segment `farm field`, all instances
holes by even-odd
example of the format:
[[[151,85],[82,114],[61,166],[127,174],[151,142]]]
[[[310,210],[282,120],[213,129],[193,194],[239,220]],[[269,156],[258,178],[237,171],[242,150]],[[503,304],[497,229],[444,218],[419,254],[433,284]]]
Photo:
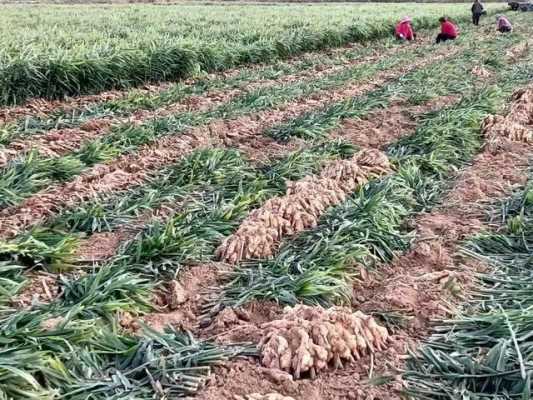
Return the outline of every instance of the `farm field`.
[[[531,326],[531,243],[533,195],[529,162],[533,149],[533,15],[509,12],[515,32],[505,35],[496,34],[493,15],[484,18],[480,27],[469,25],[469,5],[404,5],[177,5],[4,7],[2,28],[4,106],[0,115],[0,399],[128,399],[269,400],[529,398],[533,376]],[[419,33],[416,43],[400,44],[388,36],[392,22],[406,13],[413,16]],[[454,42],[434,45],[436,19],[445,12],[459,22],[461,35]],[[501,10],[501,5],[490,5],[489,15]]]
[[[403,4],[380,5],[381,12],[374,13],[375,5],[334,4],[326,5],[259,5],[235,6],[231,4],[204,6],[186,3],[166,6],[137,5],[133,6],[108,5],[66,6],[40,5],[2,6],[3,23],[0,29],[0,104],[9,105],[21,103],[33,97],[59,98],[139,85],[147,81],[155,82],[186,77],[200,72],[222,70],[248,63],[270,62],[306,52],[345,45],[350,42],[387,37],[397,17],[409,11],[418,28],[438,26],[435,15],[447,14],[453,18],[467,20],[463,5],[428,5],[421,8]],[[501,5],[489,4],[489,11],[499,9]]]

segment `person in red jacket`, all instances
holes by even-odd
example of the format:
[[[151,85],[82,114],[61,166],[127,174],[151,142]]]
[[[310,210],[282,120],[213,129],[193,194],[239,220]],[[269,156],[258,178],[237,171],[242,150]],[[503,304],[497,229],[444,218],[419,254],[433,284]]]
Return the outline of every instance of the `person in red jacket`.
[[[416,38],[416,34],[412,28],[411,21],[410,17],[406,17],[402,18],[396,26],[395,31],[395,37],[399,40],[404,40],[411,41]]]
[[[441,32],[437,35],[436,42],[437,44],[448,40],[453,40],[457,38],[458,34],[458,28],[446,17],[442,17],[438,20],[441,24]]]

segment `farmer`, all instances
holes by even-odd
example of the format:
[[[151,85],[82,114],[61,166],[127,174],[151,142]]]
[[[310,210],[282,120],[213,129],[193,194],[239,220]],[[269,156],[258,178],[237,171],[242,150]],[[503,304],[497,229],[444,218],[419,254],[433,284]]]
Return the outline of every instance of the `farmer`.
[[[442,17],[438,20],[441,24],[441,32],[437,35],[436,42],[437,44],[448,40],[453,40],[457,38],[458,34],[458,28],[446,17]]]
[[[396,26],[395,31],[395,36],[398,40],[405,41],[405,40],[410,41],[414,40],[416,38],[416,34],[413,29],[411,23],[411,17],[405,16],[400,20]]]
[[[472,20],[474,25],[479,25],[480,18],[481,16],[484,12],[484,7],[480,1],[481,0],[474,0],[474,2],[471,8],[472,14]]]
[[[504,16],[498,16],[496,17],[497,23],[497,30],[502,33],[508,33],[512,32],[512,25],[508,19]]]

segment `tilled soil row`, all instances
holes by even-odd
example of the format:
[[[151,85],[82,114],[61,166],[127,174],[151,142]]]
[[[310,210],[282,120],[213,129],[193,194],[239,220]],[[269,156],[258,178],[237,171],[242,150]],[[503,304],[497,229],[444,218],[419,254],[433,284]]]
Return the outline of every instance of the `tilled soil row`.
[[[435,109],[439,109],[458,101],[455,96],[442,96],[423,105],[411,106],[398,102],[383,110],[374,111],[364,119],[349,119],[342,122],[341,126],[330,134],[330,138],[341,138],[359,147],[384,150],[388,144],[413,133],[416,126],[416,117]],[[201,302],[204,290],[217,284],[218,270],[226,271],[229,266],[222,264],[212,264],[194,267],[180,275],[180,282],[183,286],[183,295],[187,300],[178,310],[157,312],[144,317],[145,322],[155,329],[161,329],[168,324],[184,323],[188,329],[197,331],[198,336],[206,333],[198,330],[202,306]],[[130,223],[123,225],[110,232],[95,233],[82,240],[74,258],[79,263],[102,263],[115,255],[119,247],[139,233],[149,221],[164,220],[178,212],[184,202],[171,202],[163,204],[155,210],[149,210]],[[58,283],[47,274],[36,273],[27,277],[35,284],[30,284],[13,302],[18,307],[26,307],[33,301],[48,303],[55,298],[47,292],[58,292]],[[307,147],[309,143],[299,139],[294,139],[277,148],[269,162],[287,155],[291,152]],[[48,285],[49,290],[45,290]]]
[[[306,69],[297,74],[288,74],[276,79],[262,79],[247,83],[239,88],[211,90],[201,95],[187,97],[178,103],[171,104],[155,110],[136,110],[126,117],[115,118],[111,116],[89,119],[77,128],[52,129],[43,133],[32,135],[26,138],[15,139],[6,146],[0,149],[0,168],[22,153],[35,149],[45,157],[58,157],[80,149],[84,144],[108,134],[112,126],[123,124],[139,124],[152,119],[188,112],[201,112],[216,108],[238,97],[257,89],[292,83],[302,80],[319,80],[327,76],[333,75],[346,68],[377,62],[401,51],[402,47],[396,47],[386,53],[374,54],[358,59],[352,59],[342,65],[337,65],[322,67],[318,64],[312,69]],[[421,47],[423,43],[419,43],[415,47]]]
[[[409,106],[399,103],[393,105],[385,110],[379,110],[372,113],[365,119],[348,119],[342,122],[341,126],[333,131],[328,137],[333,138],[340,138],[362,148],[384,149],[386,145],[399,138],[411,134],[416,126],[415,116],[450,104],[458,99],[445,96],[434,100],[423,106]],[[158,209],[148,212],[127,225],[122,226],[111,232],[94,233],[89,238],[82,240],[75,258],[80,262],[100,262],[114,255],[119,246],[126,241],[133,238],[145,225],[147,221],[163,218],[176,213],[181,206],[173,202],[161,205]],[[270,151],[268,160],[262,160],[262,163],[267,163],[309,146],[309,142],[299,139],[294,139],[286,143],[277,145],[275,151]],[[251,150],[240,148],[246,155],[250,154]]]
[[[65,100],[48,100],[40,98],[33,99],[29,101],[24,105],[12,107],[8,107],[0,108],[0,124],[5,124],[13,121],[17,119],[31,116],[36,117],[44,117],[55,110],[60,109],[67,111],[81,108],[87,106],[120,99],[126,97],[130,91],[118,90],[111,90],[96,94],[86,95],[69,98]],[[145,94],[158,93],[170,87],[172,83],[164,83],[157,85],[145,85],[135,89],[136,92]]]
[[[351,399],[401,399],[400,392],[404,387],[401,374],[408,351],[429,333],[431,320],[450,316],[456,304],[472,282],[471,275],[484,267],[469,260],[465,269],[465,260],[455,256],[461,241],[484,228],[488,228],[483,220],[483,206],[488,202],[507,197],[518,186],[526,183],[528,162],[533,150],[533,144],[508,140],[496,149],[488,146],[476,156],[470,166],[461,171],[452,189],[445,197],[442,204],[431,212],[419,215],[409,223],[415,228],[417,239],[410,251],[399,257],[390,265],[381,267],[378,273],[363,277],[354,285],[353,308],[370,315],[387,316],[391,322],[391,339],[386,350],[372,357],[366,355],[358,363],[347,365],[345,369],[320,374],[316,380],[293,380],[288,374],[263,368],[256,362],[249,360],[231,362],[217,369],[210,385],[194,398],[203,400],[230,399],[237,394],[277,392],[299,399],[324,400],[344,398]],[[222,342],[249,340],[257,342],[261,335],[257,328],[262,324],[279,318],[283,311],[278,306],[270,303],[253,303],[240,310],[224,310],[207,329],[198,330],[205,337],[213,337]],[[185,288],[198,291],[206,284],[217,283],[217,265],[210,270],[205,266],[186,272],[182,281]],[[181,321],[176,316],[178,311],[174,312],[173,319],[186,326],[195,310],[187,306],[181,310]],[[382,386],[369,385],[369,379],[385,375],[390,382]],[[223,273],[226,267],[218,265],[218,273]],[[155,320],[161,323],[160,313]]]
[[[328,137],[333,138],[340,138],[362,148],[368,148],[384,150],[386,146],[401,137],[411,135],[416,127],[416,116],[450,105],[459,100],[455,96],[444,96],[435,99],[424,105],[408,106],[402,103],[396,103],[384,110],[378,110],[372,113],[364,119],[348,119],[342,122],[341,126],[333,131]],[[147,212],[127,225],[121,226],[111,232],[94,233],[89,237],[82,240],[75,257],[78,262],[102,262],[114,255],[121,244],[137,235],[148,221],[161,220],[176,213],[180,209],[181,204],[172,203],[165,203],[158,208]],[[270,157],[262,163],[268,163],[287,155],[291,152],[306,148],[310,144],[300,139],[294,139],[289,142],[277,146],[275,151],[269,152]],[[247,156],[251,150],[241,149]]]
[[[106,165],[98,165],[81,174],[73,181],[56,185],[25,200],[19,205],[2,210],[0,214],[0,238],[11,237],[26,228],[55,214],[60,210],[85,200],[96,197],[98,193],[109,192],[135,186],[143,182],[150,173],[173,162],[196,149],[213,146],[226,146],[244,150],[251,159],[262,159],[281,145],[272,139],[260,134],[267,128],[329,103],[339,101],[364,94],[405,73],[454,55],[459,50],[451,51],[444,47],[440,52],[430,59],[422,59],[397,69],[385,71],[376,75],[367,83],[355,83],[338,90],[318,93],[287,105],[279,110],[269,110],[232,120],[217,120],[205,126],[196,127],[181,135],[167,136],[151,144],[142,146],[137,152],[125,155]]]
[[[153,111],[145,110],[136,111],[129,116],[124,118],[105,117],[88,120],[78,128],[53,129],[41,134],[33,135],[26,139],[15,140],[0,150],[0,168],[18,156],[35,148],[38,153],[46,157],[59,157],[80,149],[84,144],[109,134],[112,127],[122,124],[130,124],[139,125],[148,120],[186,112],[199,112],[206,111],[223,104],[244,93],[247,89],[233,89],[235,90],[217,91],[207,93],[203,96],[194,96],[185,99],[179,103],[170,105]]]

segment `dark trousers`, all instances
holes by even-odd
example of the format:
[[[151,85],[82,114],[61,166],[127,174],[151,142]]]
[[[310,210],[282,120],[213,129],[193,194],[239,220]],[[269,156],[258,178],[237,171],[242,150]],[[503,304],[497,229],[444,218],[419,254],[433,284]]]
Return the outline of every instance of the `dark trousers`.
[[[480,13],[473,13],[472,16],[472,20],[474,25],[479,25],[479,23],[481,15]]]
[[[506,33],[511,32],[512,29],[509,27],[504,26],[498,29],[501,33]]]
[[[448,40],[453,40],[457,37],[449,35],[441,33],[440,32],[437,36],[436,41],[437,44],[441,42],[444,42]]]

